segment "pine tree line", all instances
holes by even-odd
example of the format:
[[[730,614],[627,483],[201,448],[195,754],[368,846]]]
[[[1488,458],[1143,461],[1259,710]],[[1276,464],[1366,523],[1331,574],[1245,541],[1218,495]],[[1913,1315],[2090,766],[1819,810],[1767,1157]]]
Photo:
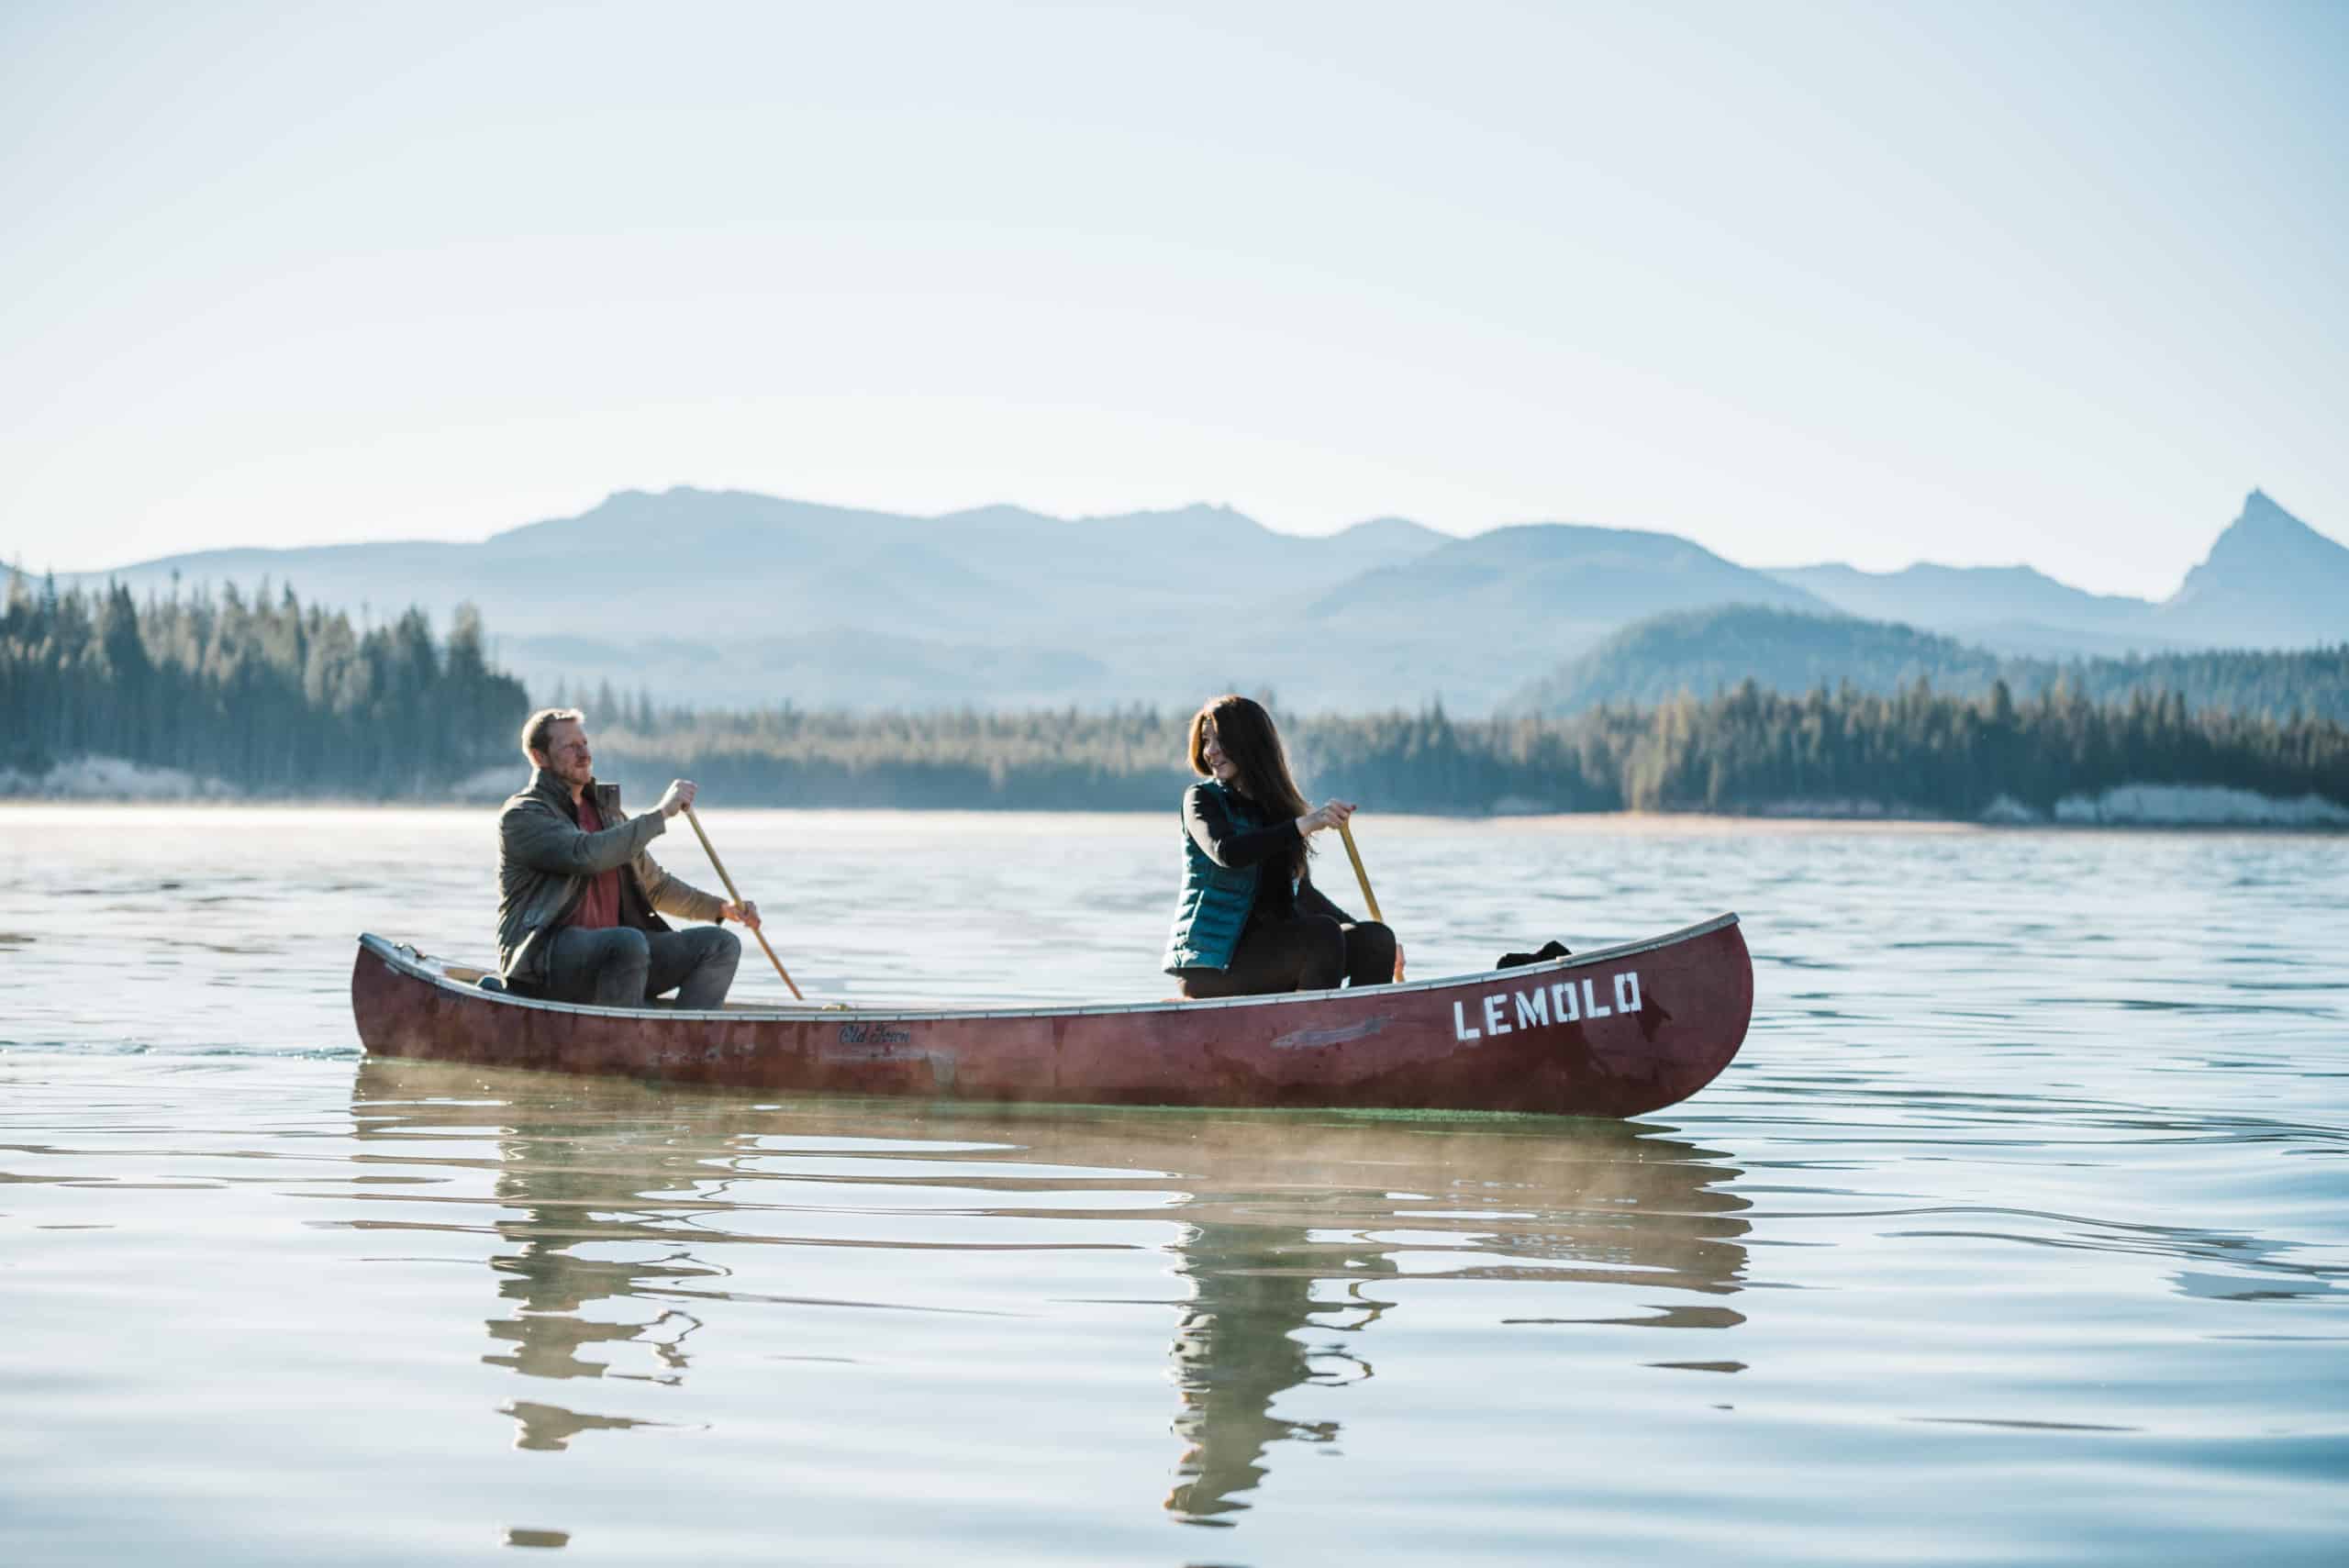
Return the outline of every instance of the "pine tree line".
[[[2176,692],[2097,705],[2063,684],[2019,704],[2001,682],[1981,699],[1941,696],[1921,681],[1893,695],[1820,688],[1797,698],[1764,692],[1750,682],[1708,701],[1685,695],[1648,708],[1599,707],[1570,718],[1452,719],[1439,706],[1419,713],[1281,717],[1295,764],[1307,788],[1407,811],[1486,811],[1499,804],[1558,811],[1621,810],[1760,812],[1804,802],[1872,802],[1895,810],[1961,818],[1980,817],[2000,796],[2046,813],[2061,799],[2133,784],[2217,785],[2292,799],[2312,794],[2349,808],[2349,729],[2328,720],[2191,713]],[[745,805],[1167,808],[1192,775],[1183,762],[1188,715],[1154,710],[845,714],[782,708],[746,713],[668,712],[647,723],[596,727],[602,765],[648,782],[685,775]]]
[[[273,596],[266,584],[250,599],[236,589],[137,602],[125,586],[59,594],[51,578],[36,589],[21,573],[12,573],[0,618],[0,766],[39,774],[60,759],[95,754],[176,769],[262,793],[391,796],[430,792],[507,755],[529,704],[520,683],[488,667],[479,616],[461,608],[445,646],[435,641],[428,617],[413,608],[385,626],[358,631],[345,614],[301,605],[289,587]]]
[[[2142,692],[2149,697],[2176,692],[2196,711],[2217,708],[2284,721],[2299,713],[2349,724],[2349,643],[2303,650],[2221,650],[2058,660],[2003,653],[1905,625],[1748,605],[1730,605],[1651,617],[1621,629],[1521,691],[1508,708],[1556,717],[1578,713],[1598,702],[1652,704],[1669,700],[1682,691],[1719,695],[1750,676],[1764,689],[1802,694],[1820,682],[1893,695],[1922,678],[1952,695],[1984,696],[2002,679],[2018,699],[2036,700],[2059,684],[2096,703],[2126,703]]]
[[[2060,799],[2132,784],[2221,785],[2286,798],[2314,795],[2349,807],[2349,729],[2330,719],[2193,711],[2176,691],[2099,703],[2063,683],[2022,703],[1999,681],[1983,697],[1943,696],[1920,680],[1891,695],[1844,687],[1785,696],[1747,683],[1706,700],[1685,695],[1651,706],[1599,706],[1572,717],[1454,720],[1438,706],[1415,713],[1281,717],[1301,779],[1315,795],[1341,795],[1387,810],[1476,812],[1495,808],[1762,812],[1798,803],[1852,802],[1954,818],[1980,817],[2000,795],[2045,813]],[[0,766],[39,773],[54,760],[94,753],[174,768],[270,795],[429,795],[485,767],[523,769],[512,739],[530,704],[519,682],[488,666],[479,617],[462,609],[444,645],[419,610],[361,631],[345,614],[301,605],[290,589],[135,600],[125,587],[62,594],[13,573],[0,620]],[[1183,762],[1188,714],[1141,706],[1099,711],[847,713],[794,708],[697,712],[602,686],[550,695],[586,707],[604,773],[653,785],[681,775],[739,805],[1166,809],[1192,776]]]

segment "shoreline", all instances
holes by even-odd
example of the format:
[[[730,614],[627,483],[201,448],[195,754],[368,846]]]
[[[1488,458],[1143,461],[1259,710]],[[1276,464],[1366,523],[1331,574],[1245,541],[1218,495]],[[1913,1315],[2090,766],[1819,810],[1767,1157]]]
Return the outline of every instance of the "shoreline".
[[[1523,796],[1504,796],[1479,809],[1394,813],[1438,820],[1531,825],[1551,831],[1673,824],[1685,831],[1725,830],[1729,827],[1943,832],[1966,828],[2110,828],[2336,832],[2349,830],[2349,807],[2311,794],[2290,799],[2218,785],[2132,783],[2108,788],[2097,795],[2069,795],[2045,811],[2001,793],[1976,817],[1941,817],[1905,806],[1863,797],[1792,797],[1725,811],[1552,811]],[[17,806],[184,808],[197,806],[305,810],[415,809],[491,812],[525,782],[514,769],[484,770],[432,794],[398,797],[260,795],[217,780],[105,756],[85,756],[55,765],[39,776],[0,768],[0,808]],[[1161,805],[1090,807],[979,804],[950,806],[764,805],[729,809],[812,812],[1001,815],[1158,815]],[[627,786],[646,781],[623,774],[618,781]]]
[[[1607,811],[1573,813],[1378,813],[1378,820],[1472,827],[1504,833],[1587,836],[1719,837],[1736,835],[1911,837],[2059,833],[2254,834],[2336,838],[2349,832],[2349,827],[2322,821],[2258,820],[2182,821],[2047,819],[2021,821],[1903,817]],[[61,821],[182,817],[188,812],[306,817],[405,813],[470,823],[486,819],[496,803],[390,799],[218,797],[180,800],[0,795],[0,817],[16,812]],[[728,815],[786,816],[850,821],[897,817],[985,819],[1096,817],[1155,818],[1158,810],[1109,807],[1085,811],[985,806],[940,807],[750,805],[719,806]]]

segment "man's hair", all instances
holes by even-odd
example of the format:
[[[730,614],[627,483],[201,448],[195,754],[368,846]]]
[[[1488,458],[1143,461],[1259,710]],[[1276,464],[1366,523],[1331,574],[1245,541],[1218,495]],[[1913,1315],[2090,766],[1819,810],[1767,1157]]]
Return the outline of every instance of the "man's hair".
[[[534,711],[525,722],[520,732],[520,742],[526,755],[547,751],[548,733],[554,724],[564,721],[584,722],[584,714],[580,709],[562,707],[550,707]]]

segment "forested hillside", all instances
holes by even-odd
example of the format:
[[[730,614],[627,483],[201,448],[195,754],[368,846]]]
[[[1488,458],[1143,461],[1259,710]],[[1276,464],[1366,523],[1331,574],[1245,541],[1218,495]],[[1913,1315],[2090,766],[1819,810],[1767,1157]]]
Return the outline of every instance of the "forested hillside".
[[[1924,679],[1944,694],[1979,697],[2002,680],[2018,697],[2033,698],[2061,684],[2094,701],[2125,701],[2136,695],[2182,695],[2189,707],[2286,720],[2296,711],[2349,724],[2349,643],[2299,651],[2190,651],[2143,657],[2059,662],[2003,655],[1908,626],[1752,606],[1733,606],[1653,617],[1624,629],[1520,692],[1508,709],[1564,717],[1599,703],[1652,705],[1681,694],[1711,696],[1750,679],[1765,689],[1798,694],[1820,685],[1890,695]]]
[[[1435,705],[1415,713],[1282,717],[1302,780],[1315,795],[1341,795],[1394,811],[1875,809],[1976,817],[2000,797],[2045,812],[2060,800],[2132,784],[2221,785],[2283,798],[2312,795],[2349,806],[2349,729],[2330,719],[2198,711],[2176,691],[2098,703],[2065,681],[2020,701],[1996,676],[1982,696],[1937,692],[1920,679],[1890,695],[1817,684],[1805,695],[1774,695],[1749,680],[1720,695],[1590,708],[1571,717],[1458,721]],[[126,587],[61,594],[15,576],[0,617],[0,768],[36,776],[57,760],[95,754],[177,770],[262,795],[445,798],[451,785],[484,769],[526,775],[513,739],[530,704],[520,684],[487,664],[480,618],[462,608],[444,644],[418,609],[369,629],[284,591],[135,599]],[[1183,765],[1187,712],[1156,707],[857,714],[791,708],[696,712],[602,689],[568,695],[587,707],[603,773],[645,790],[684,775],[737,805],[1168,810],[1190,775]],[[2243,675],[2213,655],[2217,681]]]
[[[461,609],[445,645],[436,642],[425,614],[412,609],[387,625],[357,630],[344,613],[301,605],[290,591],[246,597],[236,589],[137,602],[127,587],[61,594],[12,573],[0,619],[0,767],[37,775],[59,759],[95,754],[176,770],[267,794],[395,796],[442,787],[495,758],[515,756],[513,738],[529,706],[521,684],[488,667],[478,617]]]
[[[2349,729],[2324,720],[2272,721],[2191,712],[2176,694],[2099,706],[2064,689],[2019,704],[2001,684],[1981,700],[1937,695],[1920,683],[1896,695],[1819,690],[1791,698],[1748,684],[1709,700],[1684,696],[1644,708],[1595,708],[1570,719],[1454,720],[1442,712],[1283,718],[1301,782],[1317,797],[1336,794],[1397,811],[1637,810],[1754,812],[1841,803],[1950,817],[1978,817],[2000,796],[2045,813],[2060,800],[2132,784],[2218,785],[2288,798],[2310,794],[2349,806]],[[1158,711],[851,716],[784,710],[750,714],[670,715],[599,730],[600,767],[647,787],[682,774],[744,804],[1170,810],[1190,775],[1182,764],[1187,714]]]

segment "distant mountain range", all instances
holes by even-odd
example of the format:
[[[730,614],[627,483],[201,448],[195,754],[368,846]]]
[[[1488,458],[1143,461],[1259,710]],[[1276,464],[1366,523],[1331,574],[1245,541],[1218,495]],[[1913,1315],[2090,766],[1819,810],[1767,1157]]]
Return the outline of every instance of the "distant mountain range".
[[[2071,657],[2216,646],[2301,647],[2349,639],[2349,550],[2309,528],[2256,490],[2177,595],[2163,603],[2084,594],[2026,568],[1917,567],[1885,574],[1831,565],[1764,572],[1734,564],[1675,535],[1555,523],[1508,527],[1457,539],[1399,518],[1379,518],[1322,539],[1284,535],[1219,506],[1067,520],[1002,506],[925,518],[729,492],[620,492],[584,514],[518,527],[476,544],[406,542],[184,554],[82,579],[125,582],[136,591],[289,584],[306,600],[390,615],[417,604],[443,628],[461,601],[481,608],[498,660],[540,694],[613,687],[699,706],[1012,707],[1191,703],[1223,688],[1272,692],[1292,710],[1411,707],[1436,697],[1464,715],[1493,711],[1613,633],[1644,618],[1735,605],[1902,623],[2011,656]]]
[[[2220,535],[2207,559],[2189,572],[2178,593],[2163,602],[2088,594],[2026,567],[1958,568],[1921,564],[1889,573],[1869,573],[1842,564],[1778,569],[1768,574],[1863,618],[1906,623],[2003,651],[2056,655],[2206,647],[2307,647],[2349,639],[2349,550],[2308,527],[2259,490],[2251,492],[2239,517]]]

